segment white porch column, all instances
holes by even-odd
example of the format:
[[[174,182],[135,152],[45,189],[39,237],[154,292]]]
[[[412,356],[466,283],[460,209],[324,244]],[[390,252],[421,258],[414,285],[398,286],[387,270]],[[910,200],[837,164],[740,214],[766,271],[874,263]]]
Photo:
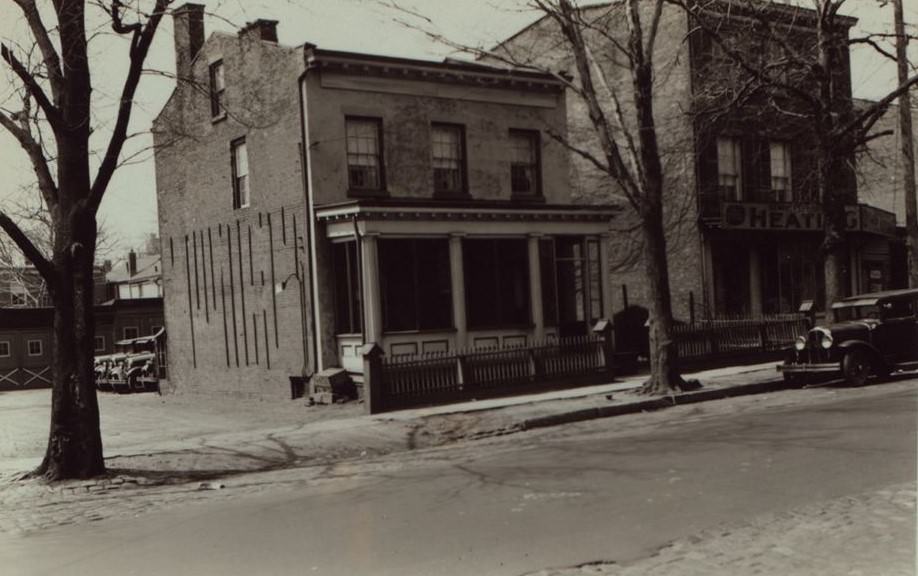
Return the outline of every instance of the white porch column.
[[[599,245],[600,273],[600,280],[602,304],[602,313],[603,317],[611,322],[614,314],[614,306],[612,292],[612,279],[610,263],[611,245],[611,234],[606,233],[601,235]]]
[[[543,311],[543,299],[541,283],[541,267],[539,249],[539,242],[541,235],[537,234],[531,234],[528,238],[529,279],[530,287],[531,316],[534,326],[534,340],[541,342],[545,337],[545,325]]]
[[[361,240],[362,266],[361,270],[363,287],[363,305],[365,338],[368,343],[378,343],[382,346],[382,336],[383,332],[380,289],[378,259],[377,234],[365,234]]]
[[[467,347],[468,343],[464,273],[462,244],[463,234],[455,233],[450,235],[449,246],[451,287],[453,318],[455,330],[455,345],[458,350]]]

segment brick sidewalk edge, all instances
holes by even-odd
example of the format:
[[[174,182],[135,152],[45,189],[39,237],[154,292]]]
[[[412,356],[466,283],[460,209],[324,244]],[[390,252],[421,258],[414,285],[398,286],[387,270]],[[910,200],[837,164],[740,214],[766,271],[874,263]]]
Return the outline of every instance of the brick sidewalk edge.
[[[758,394],[800,387],[787,383],[782,379],[730,386],[722,388],[681,393],[677,395],[659,397],[635,402],[577,410],[526,419],[520,425],[520,429],[528,430],[596,419],[664,409],[677,405],[684,405],[733,397]]]

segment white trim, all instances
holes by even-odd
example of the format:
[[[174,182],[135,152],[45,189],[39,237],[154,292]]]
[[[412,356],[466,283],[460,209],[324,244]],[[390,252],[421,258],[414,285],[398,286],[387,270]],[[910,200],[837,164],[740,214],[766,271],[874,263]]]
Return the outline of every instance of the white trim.
[[[94,352],[104,351],[106,346],[106,340],[104,335],[94,335]],[[97,342],[100,338],[102,343],[101,347],[97,346]]]

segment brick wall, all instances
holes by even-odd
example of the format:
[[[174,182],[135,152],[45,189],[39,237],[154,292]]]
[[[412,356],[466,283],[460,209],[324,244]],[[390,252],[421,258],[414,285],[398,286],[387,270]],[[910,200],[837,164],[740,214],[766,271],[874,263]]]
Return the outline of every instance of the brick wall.
[[[208,39],[193,64],[194,84],[181,84],[156,121],[156,171],[166,319],[170,358],[170,389],[179,392],[223,392],[232,395],[279,398],[289,396],[288,376],[311,369],[304,352],[309,349],[303,311],[308,308],[305,277],[303,176],[299,154],[300,129],[297,80],[302,71],[302,54],[297,50],[250,38],[215,34]],[[230,144],[241,136],[246,138],[251,206],[234,210]],[[213,121],[207,92],[209,63],[222,59],[225,72],[225,119]]]

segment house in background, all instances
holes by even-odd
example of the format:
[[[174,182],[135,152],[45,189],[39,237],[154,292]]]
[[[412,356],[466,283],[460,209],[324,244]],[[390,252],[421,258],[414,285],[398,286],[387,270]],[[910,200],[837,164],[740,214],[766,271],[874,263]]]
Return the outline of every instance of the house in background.
[[[106,300],[125,300],[149,298],[162,298],[162,281],[161,258],[159,254],[138,254],[131,250],[125,261],[115,266],[106,275]]]
[[[184,390],[278,397],[287,393],[287,377],[341,367],[356,375],[362,370],[361,345],[372,341],[390,356],[453,351],[469,347],[507,347],[587,332],[594,321],[611,314],[610,224],[619,207],[575,203],[569,192],[567,151],[550,136],[568,130],[564,85],[551,75],[505,70],[473,63],[421,61],[324,50],[308,44],[294,48],[278,46],[275,21],[257,20],[233,36],[216,33],[204,42],[202,6],[187,4],[175,10],[176,56],[180,83],[154,124],[155,137],[166,142],[180,130],[195,136],[158,149],[155,158],[172,385]],[[209,97],[193,87],[209,85]]]

